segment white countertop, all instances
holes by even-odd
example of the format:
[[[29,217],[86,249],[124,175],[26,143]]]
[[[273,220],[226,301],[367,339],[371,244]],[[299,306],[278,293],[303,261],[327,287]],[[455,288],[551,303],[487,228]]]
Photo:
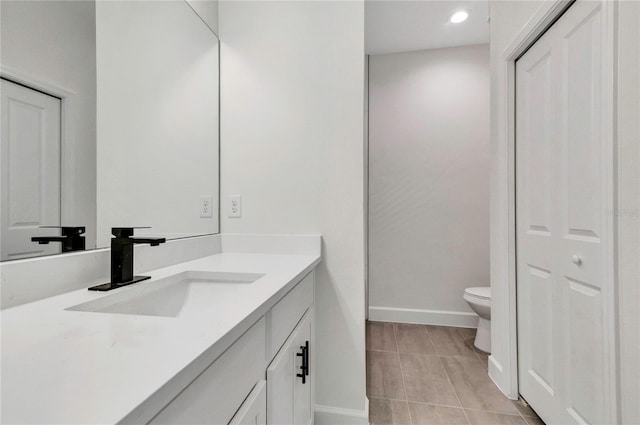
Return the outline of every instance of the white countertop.
[[[247,329],[321,261],[319,255],[289,255],[222,253],[145,273],[155,280],[189,270],[253,273],[266,274],[254,283],[220,291],[217,301],[210,309],[195,314],[165,317],[71,311],[66,308],[128,289],[127,287],[108,292],[94,292],[83,289],[3,310],[0,314],[1,326],[1,423],[66,423],[139,423],[148,421]]]

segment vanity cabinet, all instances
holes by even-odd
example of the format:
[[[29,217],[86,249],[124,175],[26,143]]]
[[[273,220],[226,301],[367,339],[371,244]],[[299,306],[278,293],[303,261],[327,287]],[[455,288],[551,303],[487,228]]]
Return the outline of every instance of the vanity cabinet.
[[[313,422],[314,390],[314,330],[313,325],[314,309],[314,271],[303,278],[250,328],[151,420],[151,424],[171,424],[290,425],[307,425]]]
[[[312,307],[314,300],[314,271],[307,275],[292,289],[270,310],[265,315],[267,330],[267,363],[271,362],[289,337],[293,333],[294,329],[307,310]]]
[[[267,421],[267,405],[266,401],[267,397],[266,392],[267,388],[266,381],[262,380],[255,387],[229,424],[230,425],[266,425]]]
[[[157,415],[152,419],[151,424],[180,424],[184,425],[195,424],[228,424],[251,391],[264,376],[265,328],[265,320],[262,318],[247,331],[192,382]]]
[[[313,365],[314,357],[312,353],[313,345],[313,309],[309,309],[267,369],[267,424],[276,424],[309,425],[313,418],[313,401],[314,369]]]

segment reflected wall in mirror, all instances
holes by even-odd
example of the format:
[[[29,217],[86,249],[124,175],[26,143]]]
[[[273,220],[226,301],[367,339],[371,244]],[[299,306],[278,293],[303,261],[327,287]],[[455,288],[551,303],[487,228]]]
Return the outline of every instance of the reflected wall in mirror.
[[[218,111],[219,71],[218,39],[185,0],[147,1],[4,1],[0,3],[2,150],[0,159],[1,215],[0,242],[3,260],[61,253],[63,244],[58,242],[41,245],[31,241],[32,237],[61,236],[61,230],[40,226],[85,226],[86,249],[109,246],[111,227],[153,226],[147,232],[174,238],[219,232],[218,203]],[[193,7],[211,17],[215,1],[198,1]],[[211,217],[201,217],[200,204],[203,197],[210,200]]]
[[[147,231],[137,231],[171,238],[218,232],[218,40],[185,1],[98,1],[97,5],[98,147],[98,247],[108,246],[111,227],[151,226]],[[199,205],[202,196],[212,199],[215,214],[209,217],[201,217]]]

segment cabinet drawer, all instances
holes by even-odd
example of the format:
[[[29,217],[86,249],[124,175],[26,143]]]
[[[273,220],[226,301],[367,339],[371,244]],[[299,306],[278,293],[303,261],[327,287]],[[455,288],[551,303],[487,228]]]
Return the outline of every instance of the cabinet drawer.
[[[150,423],[159,424],[227,424],[234,415],[252,389],[259,380],[264,379],[265,333],[265,321],[263,317],[244,334],[155,417]]]
[[[267,402],[266,393],[266,381],[263,380],[258,382],[240,409],[233,418],[229,424],[230,425],[266,425],[266,419]]]
[[[269,362],[275,356],[304,314],[309,307],[313,305],[314,299],[314,272],[312,271],[307,275],[283,298],[266,314],[267,332],[267,347],[266,358]]]

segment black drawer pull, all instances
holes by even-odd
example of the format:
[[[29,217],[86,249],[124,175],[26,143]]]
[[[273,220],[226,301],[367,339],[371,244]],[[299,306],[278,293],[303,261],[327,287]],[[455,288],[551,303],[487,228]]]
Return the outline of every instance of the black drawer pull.
[[[302,357],[302,364],[300,367],[301,373],[299,373],[295,376],[302,378],[302,383],[305,384],[306,382],[306,378],[309,374],[309,341],[306,341],[304,346],[300,346],[301,352],[295,354],[298,357]]]
[[[309,341],[306,341],[305,344],[305,373],[307,377],[309,374]]]

